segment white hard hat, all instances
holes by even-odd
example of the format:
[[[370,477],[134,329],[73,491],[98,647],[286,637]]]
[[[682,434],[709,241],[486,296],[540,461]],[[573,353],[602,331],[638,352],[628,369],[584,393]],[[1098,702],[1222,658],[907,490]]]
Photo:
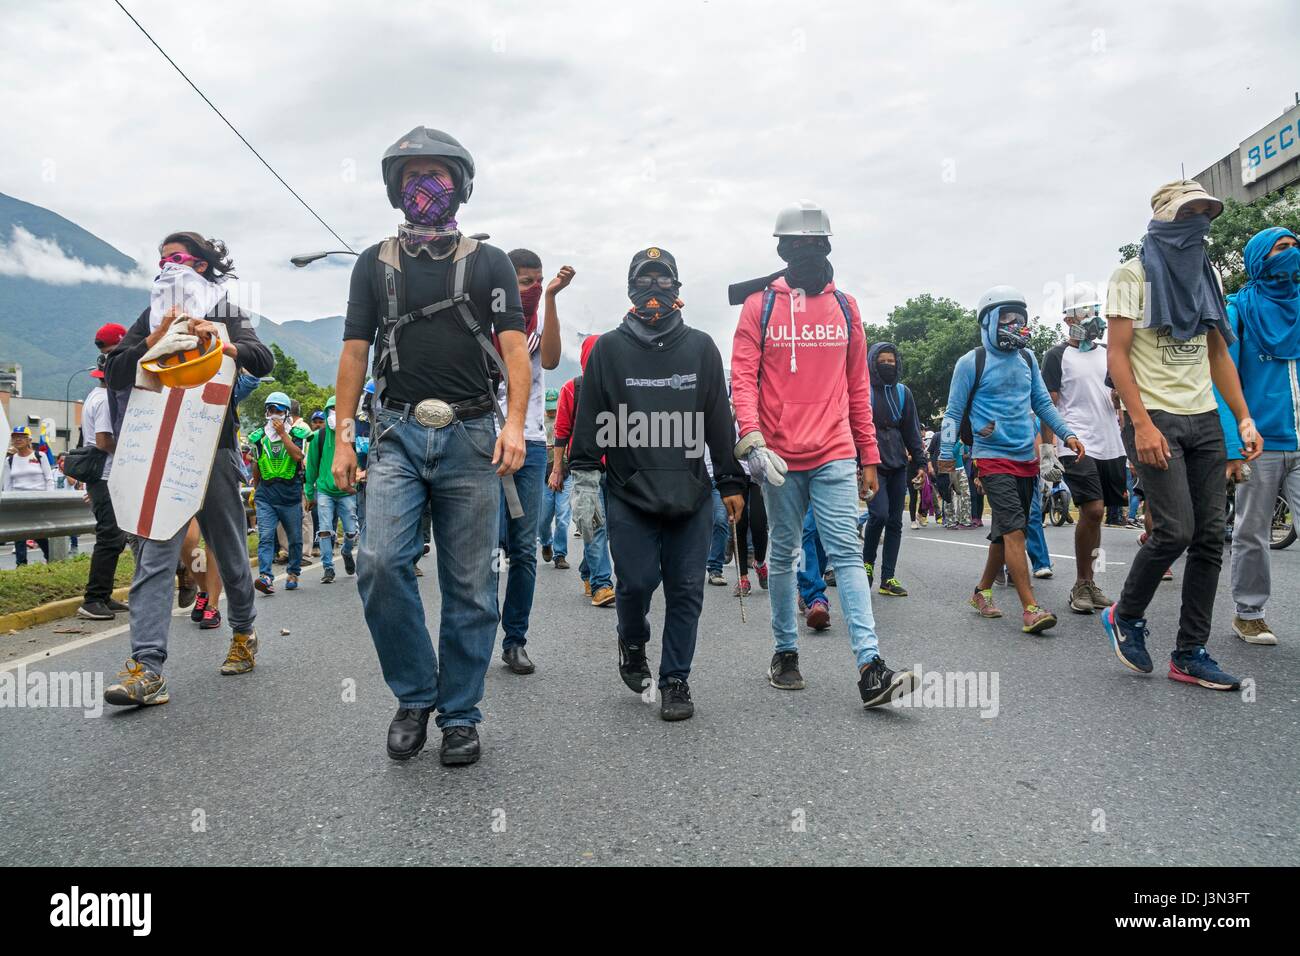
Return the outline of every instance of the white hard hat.
[[[1096,310],[1102,304],[1099,295],[1095,287],[1091,283],[1081,282],[1073,285],[1065,294],[1063,298],[1063,312],[1068,315],[1073,313],[1086,311],[1089,315],[1094,314]]]
[[[820,206],[809,201],[803,201],[796,204],[783,208],[778,214],[773,235],[777,237],[788,236],[832,236],[831,228],[828,216]]]
[[[977,309],[977,321],[982,321],[984,315],[994,308],[1004,305],[1019,305],[1027,311],[1027,302],[1024,296],[1017,288],[1007,285],[998,285],[987,290],[980,298]]]

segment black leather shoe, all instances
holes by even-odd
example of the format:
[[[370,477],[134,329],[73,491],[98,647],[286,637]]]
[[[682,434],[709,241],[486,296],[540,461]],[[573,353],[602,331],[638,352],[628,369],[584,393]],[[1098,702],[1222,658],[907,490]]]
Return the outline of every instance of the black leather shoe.
[[[528,656],[525,647],[521,645],[514,645],[503,650],[502,659],[512,673],[523,675],[530,674],[535,671],[535,666]]]
[[[415,756],[423,749],[426,741],[428,720],[433,707],[416,709],[399,708],[389,727],[387,741],[387,752],[391,759],[403,761]]]
[[[440,758],[442,764],[447,766],[466,765],[478,762],[480,755],[480,743],[476,728],[472,726],[455,726],[443,729],[443,739]]]

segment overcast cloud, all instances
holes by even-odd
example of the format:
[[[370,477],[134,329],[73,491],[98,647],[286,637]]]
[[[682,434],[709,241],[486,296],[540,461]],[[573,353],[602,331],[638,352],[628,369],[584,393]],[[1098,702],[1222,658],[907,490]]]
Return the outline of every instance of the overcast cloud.
[[[1019,284],[1037,312],[1057,308],[1053,291],[1072,277],[1104,281],[1117,261],[1116,248],[1142,234],[1155,185],[1207,167],[1289,106],[1299,85],[1300,5],[1293,3],[849,3],[667,2],[648,7],[603,3],[227,3],[193,5],[125,0],[128,8],[288,181],[357,250],[391,233],[400,217],[388,204],[378,172],[382,150],[417,123],[447,129],[473,152],[479,167],[474,196],[458,217],[466,231],[485,231],[502,247],[529,246],[541,255],[548,273],[569,262],[579,275],[561,300],[566,350],[575,351],[574,330],[612,328],[627,307],[624,276],[632,252],[652,243],[671,249],[682,268],[687,321],[712,333],[727,356],[736,312],[726,304],[726,284],[780,268],[770,231],[778,207],[804,197],[822,203],[832,217],[836,283],[857,297],[870,322],[919,292],[947,295],[971,306],[987,286]],[[245,282],[257,283],[261,311],[280,322],[344,312],[351,261],[294,269],[288,256],[337,244],[259,163],[109,0],[29,4],[5,0],[0,25],[4,109],[0,111],[0,191],[52,209],[147,263],[165,232],[190,228],[227,240]]]

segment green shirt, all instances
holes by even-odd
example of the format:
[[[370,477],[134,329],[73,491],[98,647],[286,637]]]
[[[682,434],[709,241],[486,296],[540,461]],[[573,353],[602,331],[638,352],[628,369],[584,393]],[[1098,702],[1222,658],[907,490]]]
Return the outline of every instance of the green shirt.
[[[333,480],[332,467],[336,438],[336,431],[326,426],[315,433],[308,450],[306,461],[306,481],[304,492],[309,501],[314,501],[318,493],[334,498],[347,497],[348,493],[341,492]]]

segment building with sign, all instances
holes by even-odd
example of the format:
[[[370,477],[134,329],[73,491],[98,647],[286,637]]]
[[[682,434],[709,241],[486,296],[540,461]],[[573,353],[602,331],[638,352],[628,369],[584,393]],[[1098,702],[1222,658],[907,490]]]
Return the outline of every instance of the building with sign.
[[[1219,198],[1231,198],[1246,204],[1300,182],[1300,95],[1296,96],[1296,103],[1279,117],[1241,142],[1237,149],[1194,177],[1207,191]]]

